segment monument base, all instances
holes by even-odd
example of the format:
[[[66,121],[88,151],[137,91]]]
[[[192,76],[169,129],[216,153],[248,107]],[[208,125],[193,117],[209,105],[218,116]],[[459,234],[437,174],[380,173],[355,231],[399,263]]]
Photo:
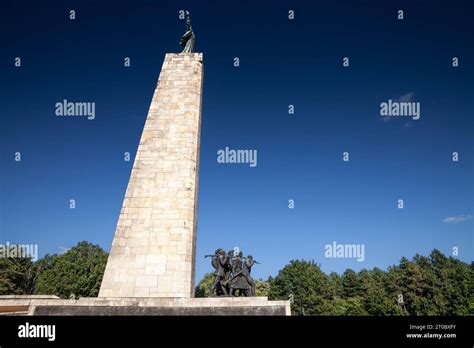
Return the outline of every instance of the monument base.
[[[95,315],[99,316],[110,315],[161,315],[165,316],[180,315],[229,315],[244,316],[251,315],[268,316],[273,315],[280,316],[291,315],[290,306],[290,301],[269,301],[267,297],[225,297],[203,298],[81,298],[77,300],[66,300],[51,296],[0,296],[0,315],[40,315],[44,316],[51,315],[60,316],[83,315]]]

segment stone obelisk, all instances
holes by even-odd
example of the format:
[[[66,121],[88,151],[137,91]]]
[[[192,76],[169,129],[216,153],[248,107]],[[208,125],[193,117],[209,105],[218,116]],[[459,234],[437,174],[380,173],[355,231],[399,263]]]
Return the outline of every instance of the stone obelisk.
[[[98,298],[81,298],[77,300],[70,300],[34,295],[0,297],[0,313],[27,315],[236,315],[291,315],[290,301],[268,301],[268,297],[230,297],[194,298],[195,245],[196,239],[198,182],[203,72],[202,53],[194,53],[195,38],[188,13],[186,10],[186,31],[180,40],[184,48],[181,54],[166,54],[141,137],[108,259]]]
[[[165,54],[166,55],[153,97],[139,145],[122,207],[100,291],[99,297],[169,297],[188,298],[194,296],[195,244],[196,236],[198,180],[203,72],[202,53]]]

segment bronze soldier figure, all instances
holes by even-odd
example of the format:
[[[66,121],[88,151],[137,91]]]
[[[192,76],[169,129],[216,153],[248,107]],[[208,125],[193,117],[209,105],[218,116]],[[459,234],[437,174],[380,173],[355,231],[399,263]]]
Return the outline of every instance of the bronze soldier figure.
[[[215,278],[210,291],[210,295],[228,295],[228,293],[225,282],[226,282],[226,277],[228,260],[228,256],[223,249],[217,249],[212,259],[212,265],[215,269]]]
[[[256,296],[256,290],[255,283],[254,279],[250,276],[252,266],[257,262],[254,260],[252,255],[248,255],[243,265],[242,273],[245,277],[247,281],[250,286],[250,296]]]

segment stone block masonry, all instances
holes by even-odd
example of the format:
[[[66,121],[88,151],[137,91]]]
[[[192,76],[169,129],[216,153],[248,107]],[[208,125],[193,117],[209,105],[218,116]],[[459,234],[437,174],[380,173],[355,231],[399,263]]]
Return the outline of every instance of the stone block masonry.
[[[54,296],[28,295],[15,296],[0,296],[0,316],[5,315],[39,316],[52,315],[58,316],[73,315],[141,315],[221,315],[225,316],[234,315],[259,315],[287,316],[291,315],[290,301],[270,301],[265,297],[226,297],[204,298],[108,298],[104,297],[98,298],[82,298],[78,300],[60,299]]]
[[[195,245],[196,237],[199,158],[203,72],[202,53],[166,54],[150,107],[139,145],[122,207],[100,291],[98,297],[158,297],[189,298],[194,296]]]

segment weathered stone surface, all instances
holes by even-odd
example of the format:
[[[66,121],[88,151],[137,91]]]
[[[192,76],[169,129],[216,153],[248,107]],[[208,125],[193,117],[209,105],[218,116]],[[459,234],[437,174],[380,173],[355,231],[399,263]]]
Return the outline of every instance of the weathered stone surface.
[[[252,315],[259,316],[269,316],[273,315],[282,316],[286,315],[285,310],[285,306],[247,306],[225,307],[148,307],[126,306],[115,307],[111,306],[37,306],[34,311],[34,315],[43,315],[41,316],[56,315],[62,316],[71,315],[79,315],[83,316],[92,315],[98,316],[115,315],[136,315],[141,316],[145,315],[162,316],[185,315],[202,315],[206,316],[215,315],[225,315],[248,316]]]
[[[197,204],[203,69],[201,53],[166,54],[141,138],[125,196],[100,291],[99,297],[181,297],[188,298],[194,296],[195,247],[197,216]]]
[[[201,298],[158,298],[154,297],[146,298],[82,298],[78,300],[67,300],[55,298],[31,298],[27,296],[6,298],[0,296],[0,314],[7,315],[124,315],[291,315],[289,301],[270,301],[265,297],[237,297]]]

